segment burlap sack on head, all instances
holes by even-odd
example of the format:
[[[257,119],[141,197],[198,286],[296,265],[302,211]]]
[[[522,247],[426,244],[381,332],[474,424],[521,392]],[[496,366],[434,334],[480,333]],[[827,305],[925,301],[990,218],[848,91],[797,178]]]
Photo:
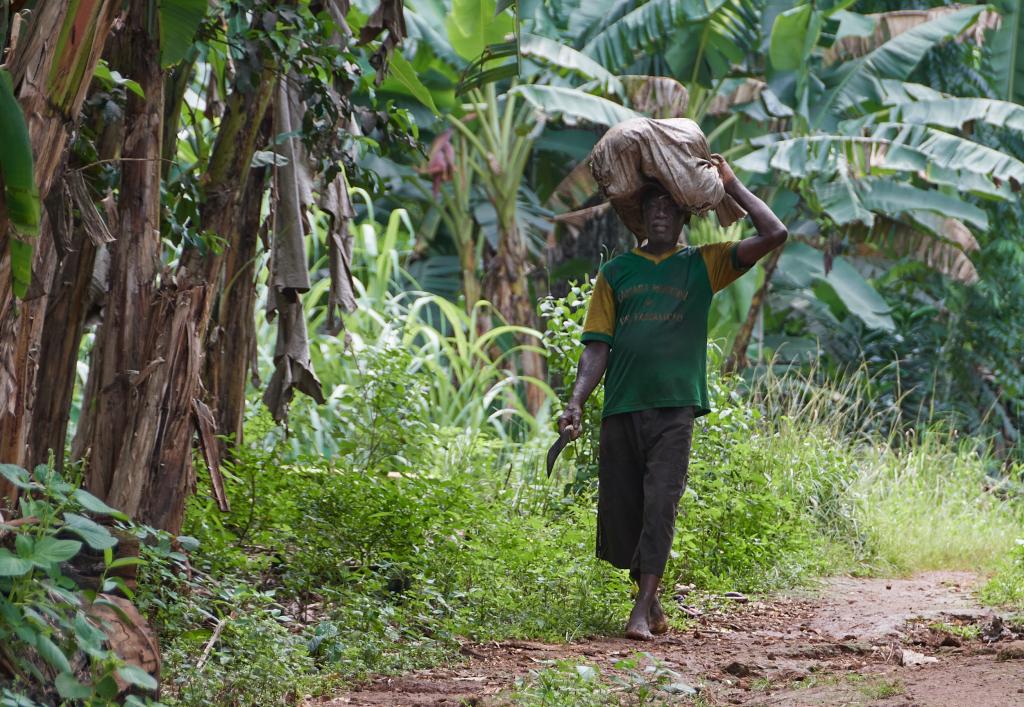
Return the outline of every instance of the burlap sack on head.
[[[683,118],[664,119],[634,118],[619,124],[608,131],[595,146],[590,157],[590,168],[595,179],[626,226],[642,241],[646,238],[640,195],[654,182],[660,184],[679,205],[699,216],[714,209],[721,225],[727,227],[744,216],[746,212],[725,192],[714,161],[721,156],[711,154],[706,138],[696,122]]]

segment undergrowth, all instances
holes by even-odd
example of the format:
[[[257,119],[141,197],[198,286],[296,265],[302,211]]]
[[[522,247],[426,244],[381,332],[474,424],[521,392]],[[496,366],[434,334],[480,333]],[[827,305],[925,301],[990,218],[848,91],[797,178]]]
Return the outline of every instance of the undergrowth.
[[[160,628],[165,654],[165,702],[183,704],[285,704],[369,677],[459,661],[466,642],[523,638],[563,641],[620,632],[632,598],[628,578],[594,558],[597,427],[601,400],[592,400],[587,409],[587,434],[568,448],[550,480],[543,474],[543,454],[552,437],[543,414],[524,429],[521,406],[507,401],[522,382],[493,375],[496,394],[483,393],[487,410],[467,412],[469,402],[452,399],[450,407],[466,424],[446,424],[437,401],[437,372],[394,343],[393,330],[377,344],[364,337],[358,366],[335,362],[331,415],[311,424],[292,413],[304,444],[283,437],[255,406],[246,426],[247,441],[224,468],[232,512],[218,512],[200,473],[200,491],[190,502],[184,532],[199,543],[188,564],[149,549],[138,600]],[[665,586],[691,582],[701,590],[759,592],[789,587],[828,572],[905,572],[936,568],[994,569],[1021,535],[1019,502],[991,487],[988,459],[973,446],[939,430],[915,436],[882,435],[858,414],[858,390],[819,385],[804,377],[768,375],[751,384],[711,375],[712,414],[697,421],[688,489],[683,499]],[[545,340],[552,379],[560,395],[573,383],[585,287],[548,304]],[[525,704],[557,704],[557,695],[584,694],[594,701],[614,697],[614,683],[591,680],[575,666],[551,666],[521,683],[509,699]],[[1002,577],[1024,572],[1021,550]],[[665,605],[677,626],[685,620],[674,601]],[[991,595],[1007,596],[1012,579],[1006,579]],[[664,691],[652,688],[651,703],[666,698]]]

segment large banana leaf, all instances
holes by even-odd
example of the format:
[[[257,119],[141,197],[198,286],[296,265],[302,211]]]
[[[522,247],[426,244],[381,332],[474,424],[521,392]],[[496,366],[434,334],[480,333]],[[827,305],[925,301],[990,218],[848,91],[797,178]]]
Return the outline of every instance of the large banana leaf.
[[[209,5],[208,0],[158,0],[161,62],[163,66],[171,66],[184,59],[192,45],[193,40],[201,22],[206,15]]]
[[[1013,102],[980,98],[941,98],[934,100],[920,101],[904,103],[896,106],[889,111],[888,116],[889,121],[917,124],[927,124],[959,129],[968,122],[976,121],[1024,132],[1024,106]]]
[[[849,312],[858,317],[870,328],[894,331],[895,325],[889,313],[890,307],[866,280],[842,257],[834,257],[829,274],[825,274],[823,254],[806,244],[795,242],[788,245],[780,258],[779,269],[802,287],[812,287],[819,295],[829,293],[841,302]]]
[[[874,214],[864,206],[854,187],[853,182],[841,171],[836,179],[830,182],[818,182],[815,186],[816,195],[823,211],[838,225],[844,225],[859,222],[870,228],[874,223]]]
[[[6,216],[16,235],[30,237],[38,234],[40,219],[40,198],[35,184],[33,154],[23,112],[13,93],[13,83],[10,73],[0,68],[0,137],[3,141],[3,147],[0,151],[0,172],[3,178],[3,206],[6,211]],[[24,297],[30,284],[33,247],[29,241],[8,237],[8,244],[13,290],[17,297]]]
[[[402,89],[432,111],[436,115],[440,115],[430,91],[420,80],[415,70],[408,60],[403,57],[400,51],[394,51],[391,56],[388,78],[383,84],[384,88],[394,88],[395,84],[402,87]]]
[[[795,70],[808,60],[811,50],[817,43],[822,27],[822,15],[810,4],[804,4],[783,12],[776,18],[771,30],[769,54],[773,68],[780,70]]]
[[[981,230],[988,230],[989,222],[985,211],[956,197],[934,189],[921,189],[908,183],[882,178],[850,179],[841,171],[832,182],[819,182],[815,184],[815,192],[823,209],[838,226],[859,222],[869,227],[873,225],[875,213],[894,219],[906,214],[918,216],[929,211],[946,218],[953,218],[967,222]],[[936,235],[943,237],[942,232],[931,229]]]
[[[619,70],[633,63],[638,55],[665,40],[672,30],[680,28],[685,24],[706,20],[717,10],[725,4],[726,0],[652,0],[630,12],[598,34],[583,47],[582,51],[613,71]]]
[[[570,14],[567,38],[573,38],[573,42],[576,47],[583,46],[595,35],[616,22],[636,7],[636,0],[585,0]]]
[[[890,216],[919,211],[930,211],[945,217],[955,218],[968,223],[983,231],[988,229],[989,225],[986,211],[955,196],[949,195],[934,189],[922,189],[903,182],[879,178],[860,179],[856,183],[856,190],[863,205],[872,211]]]
[[[1002,24],[987,42],[993,75],[992,80],[1001,98],[1018,103],[1024,103],[1024,45],[1024,0],[997,0],[996,5],[1002,16]]]
[[[750,172],[765,173],[775,170],[781,171],[793,177],[802,177],[818,174],[830,175],[835,173],[839,166],[839,158],[841,154],[857,146],[886,145],[888,140],[878,137],[865,137],[834,135],[816,135],[778,140],[756,150],[735,161],[734,166]]]
[[[460,56],[468,60],[478,57],[488,45],[496,44],[502,42],[507,34],[513,33],[514,21],[511,15],[504,12],[496,15],[496,0],[453,0],[450,13],[445,24],[451,45]]]
[[[405,12],[406,25],[409,31],[409,37],[423,43],[429,47],[435,56],[450,68],[460,71],[464,68],[467,62],[455,52],[447,38],[425,17],[407,8]]]
[[[625,95],[621,81],[614,75],[592,58],[562,43],[535,34],[523,33],[520,38],[519,50],[522,56],[539,59],[557,71],[567,71],[598,82],[604,90],[619,95]]]
[[[611,127],[625,120],[641,116],[638,113],[606,99],[585,93],[577,89],[553,86],[531,85],[520,85],[511,89],[508,93],[520,95],[533,106],[550,116],[561,116],[566,123],[571,125],[580,120]]]
[[[762,12],[760,0],[728,0],[703,20],[686,23],[667,40],[664,57],[674,76],[709,87],[715,83],[715,79],[728,74],[732,65],[742,63],[748,53],[755,51],[760,35]]]
[[[930,163],[947,169],[973,172],[996,180],[1009,182],[1017,188],[1024,183],[1024,163],[1008,154],[971,141],[959,136],[926,126],[916,125],[884,124],[875,132],[875,136],[890,140],[892,144],[886,155],[885,167],[907,170],[923,169]]]
[[[879,79],[906,79],[928,51],[939,42],[959,34],[969,27],[984,9],[983,5],[966,7],[922,24],[894,37],[865,56],[843,63],[827,78],[826,83],[830,90],[825,99],[817,106],[814,123],[820,123],[824,117],[834,111],[841,112],[865,102],[878,101],[882,96]]]

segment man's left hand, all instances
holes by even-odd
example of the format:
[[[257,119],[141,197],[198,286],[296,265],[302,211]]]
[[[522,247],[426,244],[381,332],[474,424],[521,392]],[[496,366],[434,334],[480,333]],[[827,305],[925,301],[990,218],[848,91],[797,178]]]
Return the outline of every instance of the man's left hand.
[[[713,160],[724,186],[737,179],[733,171],[725,159],[719,155],[714,155]]]

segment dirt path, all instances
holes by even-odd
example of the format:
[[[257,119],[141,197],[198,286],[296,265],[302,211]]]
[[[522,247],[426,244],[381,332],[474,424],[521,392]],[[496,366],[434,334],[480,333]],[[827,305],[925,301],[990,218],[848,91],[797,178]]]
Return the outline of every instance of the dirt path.
[[[588,666],[617,685],[614,699],[628,705],[647,687],[658,703],[772,705],[945,705],[970,707],[1024,705],[1024,628],[1004,626],[995,612],[980,608],[971,596],[976,578],[967,573],[931,573],[904,580],[835,578],[826,582],[820,592],[745,603],[725,602],[722,608],[697,615],[689,631],[672,631],[651,644],[641,644],[615,637],[598,637],[564,646],[520,641],[465,646],[467,662],[454,668],[426,670],[394,678],[380,678],[360,689],[320,703],[330,705],[500,705],[517,678],[528,678],[550,665]],[[699,689],[697,698],[680,695],[680,683]],[[623,667],[624,658],[639,663],[634,670]],[[637,653],[645,650],[654,661]],[[565,704],[581,704],[580,697]]]

